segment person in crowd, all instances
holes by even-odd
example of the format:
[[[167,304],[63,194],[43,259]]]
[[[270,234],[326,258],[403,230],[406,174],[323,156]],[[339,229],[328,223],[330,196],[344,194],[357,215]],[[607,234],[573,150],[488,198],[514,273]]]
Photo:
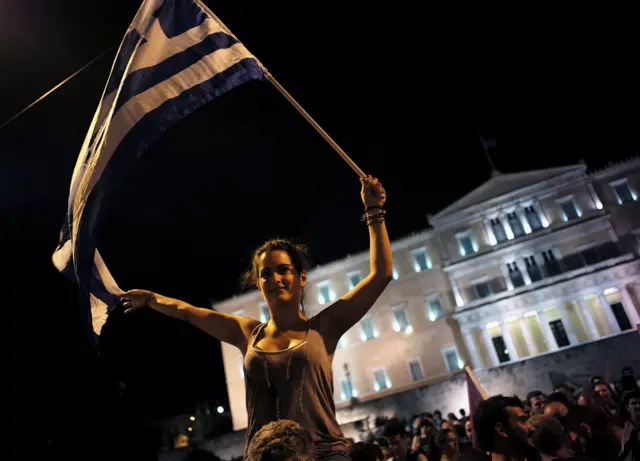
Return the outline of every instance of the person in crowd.
[[[454,413],[450,412],[449,414],[448,412],[447,418],[450,423],[455,426],[456,425],[461,425],[461,423]]]
[[[439,459],[430,458],[429,461],[450,461],[458,458],[459,456],[458,437],[454,431],[449,429],[441,430],[438,435],[436,443],[440,453]]]
[[[523,410],[523,403],[516,397],[508,397],[497,395],[481,402],[475,412],[473,422],[474,429],[480,450],[490,453],[492,461],[535,461],[538,455],[531,441],[532,427],[528,422]]]
[[[571,408],[564,419],[564,426],[569,438],[572,450],[576,454],[592,458],[598,461],[611,461],[616,460],[620,452],[621,446],[615,428],[607,416],[601,408],[592,406],[582,406],[578,405]]]
[[[466,410],[464,409],[460,409],[459,412],[461,416],[460,421],[463,426],[464,426],[469,419],[468,415],[467,417]]]
[[[383,461],[389,460],[389,459],[393,458],[393,454],[392,452],[390,443],[388,438],[382,436],[380,437],[379,437],[374,440],[374,444],[380,447],[382,451],[383,455]]]
[[[545,415],[554,417],[558,418],[566,416],[569,410],[570,405],[567,397],[565,393],[561,392],[554,392],[547,396],[543,413]]]
[[[621,453],[619,457],[619,461],[640,461],[640,391],[630,391],[623,395],[623,402],[628,418],[621,434]]]
[[[316,459],[315,454],[315,447],[310,433],[296,422],[288,420],[280,420],[269,423],[256,432],[251,441],[246,451],[245,461],[313,461]]]
[[[188,322],[216,338],[237,347],[243,355],[244,361],[248,419],[247,446],[261,427],[270,422],[285,419],[296,421],[309,431],[316,445],[316,455],[320,460],[343,459],[348,456],[347,443],[336,419],[332,380],[332,361],[339,338],[366,314],[392,279],[392,253],[385,223],[385,210],[386,192],[378,180],[369,176],[361,178],[362,185],[361,196],[365,209],[362,220],[368,228],[370,247],[370,273],[343,297],[311,318],[307,318],[301,308],[308,266],[303,248],[285,240],[271,240],[254,251],[251,267],[246,278],[252,286],[259,290],[269,310],[270,319],[264,323],[252,318],[221,313],[214,310],[198,308],[182,301],[144,290],[133,290],[124,294],[126,313],[144,307],[149,307],[162,313]]]
[[[590,458],[586,458],[581,456],[575,456],[570,447],[570,444],[563,426],[556,418],[551,417],[549,418],[544,418],[540,425],[533,434],[532,439],[535,446],[541,454],[542,461],[557,461],[561,460],[584,461],[590,461]]]
[[[535,390],[528,393],[526,397],[526,400],[529,404],[531,408],[531,414],[539,413],[539,414],[543,413],[544,409],[544,404],[546,399],[546,395],[542,392],[538,390]]]
[[[473,438],[473,430],[472,421],[469,419],[468,419],[465,424],[465,431],[466,437],[470,442]]]
[[[567,398],[569,405],[574,405],[575,403],[575,396],[574,398],[575,389],[569,385],[565,383],[561,384],[560,384],[555,387],[554,392],[560,392],[564,394]]]
[[[380,446],[372,443],[357,442],[353,444],[350,450],[349,455],[351,461],[385,461],[385,457],[383,452]]]
[[[388,439],[394,461],[428,461],[426,455],[420,451],[413,451],[409,445],[409,437],[402,422],[396,418],[392,418],[386,424],[383,431],[383,436]]]

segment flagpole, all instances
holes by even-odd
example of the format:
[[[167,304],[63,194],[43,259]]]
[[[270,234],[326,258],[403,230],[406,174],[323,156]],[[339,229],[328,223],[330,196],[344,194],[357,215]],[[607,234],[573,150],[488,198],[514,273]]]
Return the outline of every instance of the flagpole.
[[[48,96],[91,65],[114,48],[115,48],[116,44],[114,44],[99,55],[97,56],[88,63],[69,76],[44,94],[6,121],[0,126],[0,130],[6,126],[14,120]]]
[[[360,178],[366,176],[365,174],[346,153],[305,110],[267,70],[263,68],[265,72],[266,77],[273,85],[294,107],[329,144],[342,158]]]
[[[467,373],[474,384],[479,391],[483,399],[485,400],[489,397],[486,391],[481,385],[478,380],[477,377],[469,365],[465,365],[464,369]]]
[[[351,168],[359,177],[365,177],[366,175],[346,153],[306,111],[286,90],[273,76],[260,61],[256,59],[263,70],[267,79],[294,107],[311,125],[321,136],[340,156]],[[196,0],[199,5],[230,35],[237,39],[237,38],[223,22],[200,0]]]

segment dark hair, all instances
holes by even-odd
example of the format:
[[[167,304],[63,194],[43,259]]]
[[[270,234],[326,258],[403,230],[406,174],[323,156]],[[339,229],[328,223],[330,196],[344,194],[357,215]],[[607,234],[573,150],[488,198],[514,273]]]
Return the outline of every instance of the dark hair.
[[[606,415],[601,408],[591,405],[585,405],[583,406],[575,406],[571,408],[564,419],[565,429],[580,434],[582,423],[588,426],[593,430],[604,428],[609,423]]]
[[[562,424],[555,418],[547,418],[543,419],[533,435],[532,440],[536,448],[541,452],[549,456],[555,456],[562,447],[568,445],[568,441]]]
[[[315,454],[313,441],[310,433],[296,422],[289,420],[280,420],[269,423],[261,428],[254,436],[247,449],[247,454],[245,459],[248,461],[284,461],[288,459],[292,459],[296,461],[310,461],[315,459]]]
[[[368,443],[358,442],[353,444],[349,453],[349,458],[353,461],[375,461],[378,459],[382,460],[384,457],[382,450],[379,445]]]
[[[398,435],[406,436],[406,430],[405,426],[399,419],[395,418],[391,418],[385,425],[382,434],[383,436],[389,438]]]
[[[534,390],[534,391],[529,392],[526,397],[526,401],[529,406],[531,403],[531,398],[536,397],[540,397],[540,396],[544,397],[545,395],[543,392],[538,390]]]
[[[264,243],[253,252],[250,268],[243,274],[242,281],[243,288],[250,289],[257,287],[259,276],[259,259],[261,255],[277,250],[285,251],[289,256],[295,269],[300,274],[309,270],[309,261],[307,247],[301,244],[296,244],[286,239],[273,239]]]
[[[623,396],[623,401],[625,408],[629,403],[631,399],[640,399],[640,391],[628,391],[630,392],[626,392]]]
[[[570,407],[570,403],[567,396],[563,392],[557,391],[548,395],[545,402],[547,404],[554,402],[559,402],[563,404],[568,408]]]
[[[496,424],[500,423],[507,427],[509,426],[509,416],[506,411],[506,407],[515,407],[524,408],[520,399],[516,397],[506,397],[502,395],[497,395],[481,402],[476,409],[473,421],[473,426],[479,447],[484,452],[493,452],[495,449],[495,428]]]

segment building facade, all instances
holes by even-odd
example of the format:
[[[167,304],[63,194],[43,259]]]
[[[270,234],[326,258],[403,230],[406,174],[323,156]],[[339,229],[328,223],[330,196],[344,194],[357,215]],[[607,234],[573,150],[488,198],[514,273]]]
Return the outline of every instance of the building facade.
[[[431,228],[392,243],[395,278],[367,315],[342,338],[334,357],[334,386],[338,421],[348,429],[353,422],[363,420],[361,412],[354,411],[354,403],[382,401],[400,393],[421,389],[455,378],[466,362],[478,371],[492,370],[610,338],[636,328],[640,321],[640,205],[637,200],[640,183],[640,159],[634,159],[590,173],[585,164],[512,174],[495,174],[486,182],[429,219]],[[368,253],[363,253],[313,269],[308,275],[305,309],[310,317],[346,293],[368,273]],[[223,343],[222,349],[234,430],[247,428],[243,364],[239,350]],[[258,292],[250,292],[213,305],[216,310],[268,320],[269,313]]]

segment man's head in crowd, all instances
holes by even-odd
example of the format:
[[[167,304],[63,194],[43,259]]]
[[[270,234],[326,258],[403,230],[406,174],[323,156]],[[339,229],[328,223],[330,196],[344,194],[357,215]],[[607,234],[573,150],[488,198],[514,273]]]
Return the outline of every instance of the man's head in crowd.
[[[547,398],[544,409],[544,415],[546,415],[558,418],[564,417],[568,413],[570,405],[567,397],[564,393],[558,392],[552,392]]]
[[[531,408],[531,414],[542,413],[544,409],[544,405],[546,398],[545,394],[538,390],[528,392],[526,399],[529,404]]]
[[[246,461],[311,461],[315,460],[315,456],[314,445],[310,433],[294,421],[286,420],[278,420],[270,423],[264,426],[255,434],[248,447]]]
[[[443,453],[450,459],[455,455],[458,450],[458,439],[456,433],[452,430],[446,429],[441,431],[438,437],[437,441],[438,449]]]
[[[570,386],[566,384],[561,384],[557,386],[556,386],[554,390],[554,393],[559,392],[564,394],[567,398],[569,405],[573,405],[575,400],[574,395],[575,389]]]
[[[544,461],[549,461],[555,459],[563,459],[571,457],[570,445],[563,426],[556,418],[544,418],[533,435],[532,439],[535,446],[541,454]]]
[[[472,440],[473,429],[472,425],[472,421],[470,419],[465,422],[465,429],[466,437],[470,440]]]
[[[572,450],[578,454],[581,454],[599,461],[606,461],[615,460],[620,450],[620,443],[616,434],[613,426],[602,409],[591,406],[574,406],[569,411],[564,420],[565,429],[568,434]]]
[[[640,425],[640,391],[633,391],[625,394],[624,397],[624,405],[626,409],[633,424]]]
[[[385,460],[393,457],[393,455],[389,441],[386,437],[379,437],[375,440],[375,444],[379,446],[381,448],[383,455],[383,460]]]
[[[475,413],[473,424],[479,446],[482,451],[521,457],[530,451],[532,447],[530,435],[533,431],[532,427],[527,421],[527,417],[523,411],[523,403],[516,397],[507,397],[500,395],[490,398],[480,403]]]
[[[409,447],[409,443],[404,424],[396,418],[392,418],[385,424],[382,435],[388,439],[392,455],[395,460],[404,460],[408,453]]]
[[[453,428],[453,424],[449,421],[442,421],[440,428],[442,430],[452,430]]]
[[[362,442],[358,442],[353,444],[350,450],[349,455],[351,461],[384,461],[385,459],[383,452],[380,446],[376,444],[366,444]]]
[[[605,403],[609,404],[613,404],[613,397],[609,385],[604,382],[598,382],[600,383],[594,384],[593,389],[596,395]]]

